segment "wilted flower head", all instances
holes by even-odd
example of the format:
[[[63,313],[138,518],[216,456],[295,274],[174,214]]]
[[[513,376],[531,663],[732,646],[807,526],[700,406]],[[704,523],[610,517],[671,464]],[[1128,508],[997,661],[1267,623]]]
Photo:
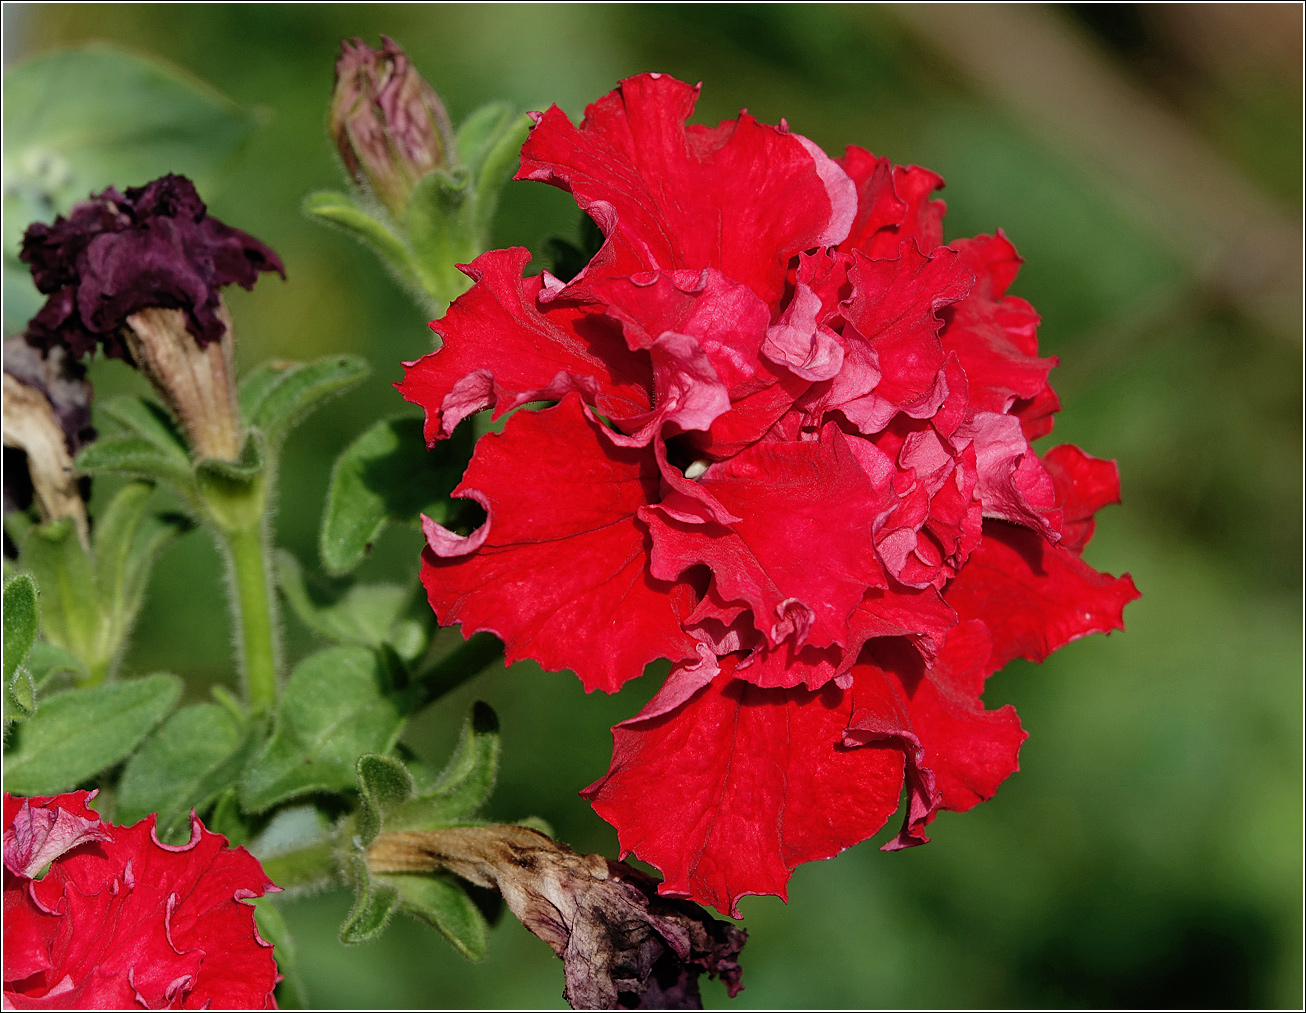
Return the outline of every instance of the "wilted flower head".
[[[224,837],[208,832],[195,817],[189,844],[178,847],[163,846],[154,835],[154,816],[127,828],[105,824],[86,804],[95,794],[79,791],[48,798],[4,796],[4,1005],[5,1009],[276,1008],[272,993],[278,978],[271,945],[258,937],[252,906],[244,902],[274,889],[256,860],[243,848],[228,848]]]
[[[374,197],[402,222],[414,187],[432,170],[457,163],[451,122],[438,94],[411,64],[405,52],[391,39],[383,36],[381,50],[374,50],[360,39],[341,41],[341,55],[336,66],[336,84],[329,117],[329,130],[345,167],[362,191]]]
[[[664,872],[662,890],[732,912],[744,894],[784,893],[792,869],[870,838],[909,799],[893,849],[921,843],[939,810],[964,810],[989,797],[1015,768],[1023,733],[1013,708],[983,708],[984,679],[1016,656],[1038,661],[1074,638],[1121,628],[1123,607],[1138,594],[1131,580],[1098,573],[1081,558],[1097,509],[1120,498],[1116,466],[1064,445],[1038,455],[1029,442],[1050,432],[1058,401],[1047,379],[1055,360],[1038,356],[1035,309],[1007,292],[1021,260],[1002,233],[943,244],[941,178],[850,146],[836,161],[805,137],[742,115],[714,126],[688,124],[699,90],[664,75],[644,74],[591,105],[579,126],[554,106],[536,118],[517,176],[566,188],[605,234],[602,247],[574,279],[524,275],[526,249],[488,251],[466,269],[475,283],[434,326],[441,349],[408,366],[401,393],[426,409],[426,436],[433,444],[474,411],[514,412],[500,433],[482,438],[455,494],[481,504],[486,523],[465,538],[427,519],[422,578],[440,621],[501,636],[509,662],[529,656],[548,669],[572,668],[588,688],[614,692],[657,657],[673,662],[667,681],[640,714],[617,726],[610,772],[584,792],[627,849]]]
[[[97,435],[91,424],[91,384],[85,380],[85,367],[71,358],[61,346],[44,353],[28,344],[21,336],[6,339],[3,346],[4,400],[4,512],[26,509],[35,498],[44,519],[72,517],[85,541],[87,521],[83,501],[89,493],[88,479],[78,479],[71,461],[76,452]]]
[[[747,937],[743,930],[711,916],[695,904],[658,895],[656,881],[627,865],[596,855],[581,855],[524,826],[501,825],[381,834],[369,848],[368,867],[375,873],[446,871],[500,892],[513,914],[565,962],[564,998],[576,1009],[702,1009],[698,980],[703,972],[722,979],[732,997],[743,988],[738,957]]]
[[[79,204],[51,225],[33,224],[25,233],[20,258],[30,266],[34,283],[49,298],[28,326],[27,341],[46,350],[62,346],[79,358],[100,345],[106,355],[131,360],[149,377],[179,417],[198,456],[231,459],[240,452],[241,430],[234,389],[234,349],[230,318],[219,290],[233,282],[251,290],[261,272],[274,271],[284,276],[283,264],[274,252],[253,237],[210,216],[188,178],[170,174],[122,194],[112,188]]]
[[[50,225],[35,223],[26,229],[19,258],[29,265],[37,288],[49,298],[28,326],[28,342],[46,349],[61,344],[79,359],[101,344],[106,356],[128,358],[123,330],[132,314],[148,308],[172,308],[185,314],[185,328],[201,348],[222,338],[227,328],[221,317],[219,289],[233,283],[251,290],[260,272],[274,271],[284,276],[283,264],[272,250],[246,233],[209,216],[192,183],[183,176],[168,175],[122,194],[112,187],[80,203]]]

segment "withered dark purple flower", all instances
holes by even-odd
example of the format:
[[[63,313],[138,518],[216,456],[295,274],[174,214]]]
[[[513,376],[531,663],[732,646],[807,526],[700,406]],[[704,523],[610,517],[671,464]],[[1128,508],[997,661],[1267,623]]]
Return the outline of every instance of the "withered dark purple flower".
[[[564,961],[565,999],[576,1009],[702,1009],[698,980],[703,972],[722,979],[732,997],[742,989],[738,956],[747,938],[743,929],[713,917],[693,902],[660,896],[654,880],[630,866],[595,855],[581,855],[524,826],[500,825],[380,834],[368,850],[368,868],[373,874],[446,871],[501,893],[512,913]]]
[[[414,69],[403,50],[392,39],[382,36],[382,48],[374,50],[360,39],[343,41],[336,69],[336,86],[329,117],[329,130],[347,171],[363,192],[376,198],[402,222],[415,184],[435,169],[456,162],[452,124],[436,90]]]
[[[79,359],[99,345],[109,357],[132,359],[122,332],[129,316],[148,307],[182,310],[186,328],[201,348],[223,337],[225,329],[220,312],[220,288],[234,283],[251,290],[260,272],[274,271],[285,277],[282,262],[270,248],[246,233],[209,216],[192,183],[183,176],[169,175],[121,193],[113,187],[80,203],[49,225],[38,223],[28,226],[19,258],[30,266],[35,284],[49,298],[28,326],[27,341],[46,350],[60,345]]]

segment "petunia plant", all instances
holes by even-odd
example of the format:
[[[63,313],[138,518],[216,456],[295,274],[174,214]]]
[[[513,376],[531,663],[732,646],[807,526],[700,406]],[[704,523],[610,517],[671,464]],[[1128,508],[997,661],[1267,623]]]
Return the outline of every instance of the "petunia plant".
[[[973,808],[1014,772],[1025,733],[1012,707],[984,708],[984,680],[1016,657],[1039,661],[1074,638],[1120,628],[1135,586],[1082,561],[1097,510],[1120,499],[1116,466],[1067,444],[1036,452],[1059,407],[1031,305],[1008,293],[1021,260],[1003,233],[945,242],[939,176],[850,147],[836,159],[793,130],[741,116],[714,126],[687,125],[699,91],[664,74],[630,77],[574,122],[556,107],[527,116],[493,103],[455,127],[439,96],[393,41],[343,43],[328,120],[349,190],[307,196],[304,212],[362,240],[433,317],[436,349],[405,367],[397,394],[339,456],[325,497],[317,562],[275,546],[272,516],[280,457],[290,428],[368,371],[356,356],[261,364],[237,378],[237,326],[222,289],[296,283],[277,253],[250,233],[213,217],[193,180],[168,166],[47,204],[59,213],[28,225],[15,252],[42,298],[5,347],[5,1006],[263,1006],[304,1002],[285,925],[271,897],[343,882],[355,892],[340,941],[365,944],[401,912],[428,924],[469,960],[484,957],[497,903],[563,959],[563,995],[575,1008],[697,1008],[704,973],[738,993],[745,936],[738,901],[748,894],[785,894],[792,869],[864,842],[902,812],[887,851],[923,844],[937,812]],[[668,674],[645,708],[613,728],[613,761],[582,793],[619,834],[621,856],[579,855],[536,819],[494,824],[480,816],[494,788],[501,740],[494,711],[475,703],[442,771],[425,766],[402,740],[408,720],[499,659],[574,672],[587,690],[614,693],[657,661]],[[230,677],[203,698],[183,677],[125,673],[124,653],[158,550],[202,530],[224,554],[236,639]],[[527,249],[488,250],[499,194],[510,178],[542,181],[571,193],[588,223],[582,245],[554,241],[552,261],[530,273]],[[387,584],[351,577],[388,524],[420,526],[426,548]],[[155,392],[94,404],[83,364],[96,353],[137,367]],[[290,667],[283,657],[279,601],[325,644]],[[346,585],[333,602],[315,597],[309,573],[317,567]],[[14,70],[19,87],[61,68],[49,58]],[[394,417],[402,394],[425,418]],[[662,874],[658,879],[622,861],[632,854]]]

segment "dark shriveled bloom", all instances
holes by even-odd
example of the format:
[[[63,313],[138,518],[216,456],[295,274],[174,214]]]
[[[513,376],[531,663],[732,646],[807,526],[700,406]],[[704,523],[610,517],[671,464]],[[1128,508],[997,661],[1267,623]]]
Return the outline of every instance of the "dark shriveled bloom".
[[[1073,639],[1123,627],[1122,608],[1138,594],[1130,578],[1098,573],[1081,558],[1097,510],[1120,499],[1116,466],[1066,444],[1039,454],[1030,443],[1049,432],[1059,403],[1047,379],[1056,359],[1038,356],[1037,312],[1008,291],[1021,260],[1002,233],[944,243],[938,175],[851,147],[834,160],[807,138],[744,114],[716,125],[688,125],[699,90],[661,74],[626,79],[575,124],[555,106],[538,116],[517,175],[568,190],[605,235],[601,249],[574,279],[525,274],[527,250],[490,250],[465,269],[475,283],[435,324],[441,349],[408,366],[400,392],[426,410],[426,436],[433,444],[474,411],[513,412],[502,431],[482,438],[455,494],[481,504],[487,520],[466,538],[427,520],[422,579],[439,620],[503,638],[508,662],[529,656],[548,670],[572,668],[587,688],[614,692],[658,657],[673,663],[665,684],[640,713],[615,727],[611,770],[583,793],[631,851],[663,872],[661,891],[736,913],[742,895],[784,894],[792,869],[867,840],[908,800],[892,849],[923,843],[937,812],[973,808],[1014,771],[1024,734],[1013,707],[984,708],[985,679],[1016,657],[1039,661]]]
[[[219,290],[233,282],[251,290],[261,272],[285,273],[278,255],[253,237],[210,216],[189,179],[171,174],[121,194],[113,187],[81,203],[50,225],[35,223],[25,232],[20,258],[29,265],[36,287],[49,298],[28,325],[27,342],[47,351],[60,346],[79,359],[100,347],[107,356],[132,360],[154,382],[183,423],[200,457],[233,458],[239,453],[240,430],[235,402],[231,322]]]

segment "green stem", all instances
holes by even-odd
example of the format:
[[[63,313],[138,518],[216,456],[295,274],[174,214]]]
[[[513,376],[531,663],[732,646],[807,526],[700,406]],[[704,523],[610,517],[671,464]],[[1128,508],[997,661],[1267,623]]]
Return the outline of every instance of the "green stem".
[[[271,711],[276,705],[278,688],[275,614],[265,542],[260,524],[251,527],[224,532],[230,553],[248,701],[254,711]]]

